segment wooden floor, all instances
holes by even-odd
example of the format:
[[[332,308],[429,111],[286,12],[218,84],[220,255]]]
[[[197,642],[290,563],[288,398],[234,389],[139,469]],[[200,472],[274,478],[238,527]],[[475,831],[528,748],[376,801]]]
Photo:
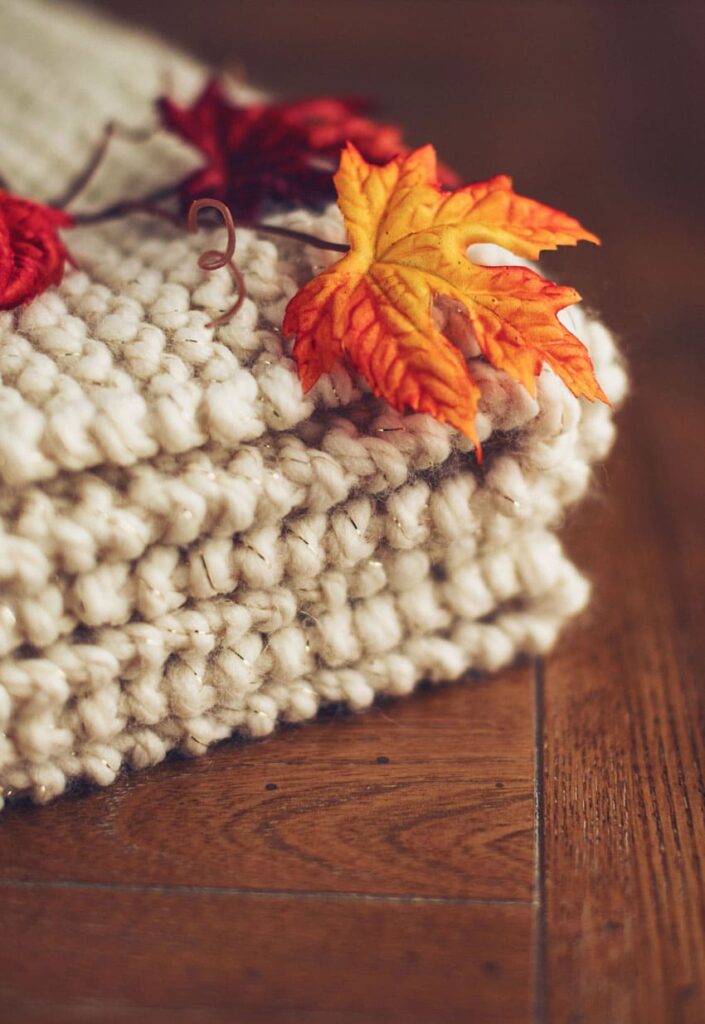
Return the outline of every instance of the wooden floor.
[[[635,383],[615,454],[597,474],[591,498],[565,524],[567,546],[595,583],[592,607],[545,662],[523,664],[498,676],[425,691],[360,716],[330,715],[257,744],[227,743],[201,761],[178,760],[43,808],[12,807],[0,819],[0,1022],[41,1024],[452,1024],[698,1024],[705,1019],[705,430],[705,222],[702,121],[705,8],[696,4],[458,2],[421,0],[207,2],[175,3],[167,25],[160,0],[104,0],[221,62],[241,56],[257,78],[288,92],[374,92],[417,141],[432,139],[469,180],[509,169],[520,190],[569,210],[605,238],[605,247],[554,256],[548,264],[581,290],[622,336]]]

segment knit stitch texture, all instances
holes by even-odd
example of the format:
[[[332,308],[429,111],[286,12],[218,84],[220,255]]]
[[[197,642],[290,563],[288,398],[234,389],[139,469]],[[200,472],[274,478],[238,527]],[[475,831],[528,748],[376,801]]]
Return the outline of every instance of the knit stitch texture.
[[[380,694],[407,695],[422,679],[453,680],[469,669],[496,670],[522,653],[547,652],[565,621],[585,606],[590,590],[552,533],[566,508],[586,491],[592,464],[606,455],[614,437],[613,408],[576,400],[548,368],[540,376],[535,400],[503,373],[474,363],[482,391],[478,427],[486,462],[478,469],[467,440],[427,416],[394,413],[341,367],[305,397],[280,328],[286,303],[300,285],[335,255],[240,229],[237,253],[249,296],[234,320],[214,330],[206,325],[235,299],[227,269],[206,276],[197,266],[198,254],[223,240],[217,229],[192,236],[146,217],[134,216],[65,235],[78,269],[68,269],[63,282],[17,312],[0,312],[0,797],[27,792],[41,802],[58,795],[75,776],[108,785],[125,763],[138,769],[159,762],[172,747],[195,755],[236,731],[264,737],[280,719],[302,721],[333,700],[364,709]],[[85,162],[108,120],[142,129],[153,124],[152,102],[169,78],[177,95],[189,98],[202,82],[203,69],[155,40],[74,9],[35,0],[1,0],[0,127],[2,171],[16,191],[41,201],[59,193]],[[117,141],[81,209],[97,207],[177,179],[198,164],[197,155],[162,133],[145,143]],[[627,380],[612,338],[600,323],[576,307],[562,315],[591,352],[598,379],[614,406],[624,397]],[[332,240],[345,240],[337,207],[320,214],[295,209],[277,222]],[[522,262],[488,245],[472,255],[488,262]]]

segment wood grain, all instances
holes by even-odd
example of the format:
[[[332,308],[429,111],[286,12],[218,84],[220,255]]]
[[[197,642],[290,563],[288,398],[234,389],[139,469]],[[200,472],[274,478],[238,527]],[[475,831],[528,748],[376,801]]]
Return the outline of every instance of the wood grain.
[[[109,1024],[350,1024],[467,1024],[468,1020],[522,1024],[528,1015],[531,911],[526,907],[477,905],[450,902],[307,899],[275,896],[257,897],[196,891],[184,893],[39,885],[2,890],[0,1005],[11,1024],[70,1024],[81,1021]]]
[[[170,762],[146,774],[126,776],[110,789],[62,800],[46,808],[10,808],[0,830],[0,878],[222,886],[275,891],[344,892],[531,900],[533,877],[533,737],[531,672],[524,666],[491,683],[487,679],[418,694],[412,701],[386,703],[365,716],[325,718],[307,727],[287,730],[258,745],[226,744],[203,760]]]
[[[705,789],[705,717],[703,608],[705,488],[690,469],[700,459],[705,423],[701,398],[705,381],[702,363],[685,374],[683,365],[663,369],[661,385],[678,384],[678,401],[664,407],[644,394],[633,404],[625,420],[619,455],[610,465],[604,500],[583,511],[570,530],[571,545],[584,563],[594,566],[597,592],[590,627],[562,646],[545,670],[545,769],[546,975],[549,1021],[696,1022],[705,1019]]]

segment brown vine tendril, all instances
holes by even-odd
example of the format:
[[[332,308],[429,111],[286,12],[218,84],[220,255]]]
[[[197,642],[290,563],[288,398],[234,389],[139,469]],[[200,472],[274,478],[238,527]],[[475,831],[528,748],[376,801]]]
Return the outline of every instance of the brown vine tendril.
[[[186,223],[190,232],[198,231],[198,214],[203,209],[215,210],[222,218],[227,231],[227,242],[224,250],[208,250],[202,253],[198,260],[199,267],[209,273],[227,266],[237,290],[237,299],[231,307],[208,323],[207,327],[214,327],[231,319],[241,308],[247,293],[242,273],[233,258],[236,244],[236,230],[232,215],[225,203],[213,198],[204,197],[191,202]],[[132,214],[144,214],[162,219],[177,227],[183,226],[183,219],[179,214],[161,205],[161,201],[175,198],[179,192],[178,185],[171,185],[137,199],[120,201],[102,210],[72,215],[75,226],[101,223]],[[106,126],[103,134],[83,170],[76,175],[61,196],[57,197],[51,205],[62,210],[83,193],[104,161],[112,139],[117,135],[139,141],[149,138],[152,133],[133,132],[110,122]],[[350,245],[328,241],[306,233],[278,225],[256,222],[247,225],[254,231],[292,239],[319,249],[344,253],[349,251]],[[6,186],[0,177],[0,189]]]
[[[103,162],[116,131],[116,124],[111,121],[106,125],[102,136],[89,159],[87,164],[71,181],[64,192],[53,200],[49,205],[59,209],[63,209],[84,192],[94,177],[98,169]]]
[[[63,193],[47,204],[57,209],[64,209],[85,192],[97,172],[105,160],[112,142],[116,138],[120,138],[134,142],[144,142],[152,138],[155,133],[153,129],[143,130],[127,128],[111,120],[106,124],[101,137],[95,147],[86,165],[70,182]]]
[[[173,186],[168,186],[140,199],[121,201],[103,210],[87,213],[72,215],[74,223],[79,226],[100,223],[119,218],[134,213],[141,213],[158,217],[176,226],[180,226],[184,223],[179,215],[157,205],[160,200],[173,197],[176,191]]]
[[[137,200],[121,201],[103,210],[90,213],[72,215],[76,225],[99,223],[135,213],[142,213],[159,217],[178,227],[183,224],[182,218],[177,214],[157,205],[160,200],[171,198],[176,194],[176,189],[171,186]],[[263,222],[255,222],[241,225],[254,231],[292,239],[319,249],[347,253],[350,247],[347,243],[335,243],[309,234],[284,227]]]
[[[233,258],[236,245],[236,231],[231,212],[222,201],[210,198],[200,198],[191,203],[188,215],[188,229],[194,234],[198,229],[198,214],[203,209],[214,209],[222,216],[227,232],[227,242],[224,250],[206,250],[199,256],[198,267],[209,272],[228,266],[238,293],[238,298],[230,308],[208,323],[207,327],[213,327],[228,321],[238,312],[246,297],[246,290],[243,277]]]

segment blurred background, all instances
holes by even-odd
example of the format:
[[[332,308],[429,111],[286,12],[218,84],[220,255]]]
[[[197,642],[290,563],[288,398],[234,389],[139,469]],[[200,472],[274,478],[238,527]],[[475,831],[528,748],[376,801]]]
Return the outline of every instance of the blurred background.
[[[242,65],[251,81],[287,98],[319,94],[369,96],[379,101],[379,115],[406,127],[410,143],[433,142],[444,160],[470,182],[502,172],[512,174],[518,191],[570,212],[603,238],[602,251],[586,245],[545,257],[547,270],[574,285],[620,335],[639,387],[655,371],[651,357],[667,353],[704,382],[702,314],[705,307],[705,126],[705,3],[602,0],[233,0],[93,0],[93,4],[153,29],[222,69]],[[678,386],[663,379],[660,389]]]

